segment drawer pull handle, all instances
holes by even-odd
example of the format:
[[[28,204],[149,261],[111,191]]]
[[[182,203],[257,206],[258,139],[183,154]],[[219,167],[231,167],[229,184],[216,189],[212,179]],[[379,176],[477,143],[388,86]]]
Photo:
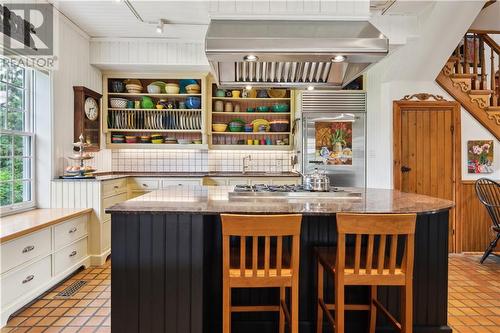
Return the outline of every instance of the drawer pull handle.
[[[24,284],[25,284],[33,280],[34,279],[34,275],[30,275],[26,277],[22,282]]]
[[[67,232],[70,234],[74,233],[78,230],[76,229],[78,228],[74,227],[72,228]]]
[[[33,250],[34,250],[35,246],[31,245],[27,246],[22,250],[22,253],[27,253]]]
[[[76,250],[72,251],[69,255],[69,257],[74,257],[77,253],[77,251]]]
[[[148,185],[146,184],[142,184],[143,187],[148,187]]]

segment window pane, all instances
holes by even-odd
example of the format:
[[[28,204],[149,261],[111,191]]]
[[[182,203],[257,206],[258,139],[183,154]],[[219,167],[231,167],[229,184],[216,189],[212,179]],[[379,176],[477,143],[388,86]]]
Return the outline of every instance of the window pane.
[[[25,113],[23,112],[8,112],[7,115],[7,129],[12,130],[20,131],[24,131],[25,129]]]
[[[1,66],[0,67],[0,81],[7,82],[8,78],[8,75],[9,67],[7,64],[8,62],[2,58],[0,61]]]
[[[12,164],[13,161],[12,158],[0,158],[0,181],[6,181],[11,180],[13,179]]]
[[[31,146],[30,141],[31,143],[31,137],[25,136],[15,135],[14,137],[13,135],[14,147],[14,155],[17,156],[31,156]]]
[[[24,179],[31,178],[30,165],[31,159],[29,158],[14,158],[14,179]]]
[[[8,79],[8,82],[16,86],[20,87],[24,87],[25,75],[25,71],[22,67],[14,66],[10,66],[10,71]]]
[[[3,157],[12,156],[13,152],[12,140],[13,140],[12,136],[8,135],[2,135],[4,134],[0,135],[0,157]]]
[[[7,89],[7,107],[8,107],[10,111],[15,110],[24,110],[24,90],[12,86],[8,86]]]
[[[6,129],[7,123],[7,112],[5,107],[0,107],[0,129]]]
[[[0,107],[5,108],[7,105],[7,85],[3,83],[0,83]]]
[[[31,199],[31,181],[14,181],[14,203],[20,203],[26,201],[30,201]]]
[[[13,183],[11,182],[0,182],[0,205],[3,206],[12,204]]]

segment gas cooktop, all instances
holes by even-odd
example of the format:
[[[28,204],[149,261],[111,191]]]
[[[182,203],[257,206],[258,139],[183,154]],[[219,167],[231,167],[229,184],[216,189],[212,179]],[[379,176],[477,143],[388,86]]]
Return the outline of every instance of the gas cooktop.
[[[361,198],[361,192],[354,192],[338,188],[332,188],[327,192],[314,192],[307,190],[301,185],[278,185],[256,184],[254,185],[236,185],[233,191],[229,192],[229,198],[247,198],[251,197],[260,198],[266,197],[281,198],[326,198],[324,199],[334,198],[345,199],[343,198],[353,199],[357,199]]]

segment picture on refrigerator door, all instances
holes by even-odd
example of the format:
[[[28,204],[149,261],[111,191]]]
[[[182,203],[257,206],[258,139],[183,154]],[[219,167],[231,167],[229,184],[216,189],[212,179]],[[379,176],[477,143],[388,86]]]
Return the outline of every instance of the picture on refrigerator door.
[[[494,155],[493,150],[493,140],[473,140],[468,142],[467,146],[468,152],[468,174],[494,173],[493,163],[493,159]]]
[[[352,122],[338,121],[329,121],[327,122],[315,122],[315,128],[316,156],[323,158],[327,165],[352,165]]]

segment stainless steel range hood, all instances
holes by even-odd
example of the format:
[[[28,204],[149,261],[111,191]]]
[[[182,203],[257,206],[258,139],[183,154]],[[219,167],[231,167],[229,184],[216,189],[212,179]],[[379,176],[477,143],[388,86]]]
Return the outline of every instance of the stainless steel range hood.
[[[309,86],[342,88],[363,73],[370,65],[379,61],[388,53],[388,39],[367,21],[272,21],[250,20],[212,20],[208,28],[205,42],[206,54],[218,85],[226,87],[241,87],[248,86],[304,88]],[[335,62],[331,60],[338,55],[346,58],[343,62]],[[247,56],[253,56],[253,61],[248,61]]]

